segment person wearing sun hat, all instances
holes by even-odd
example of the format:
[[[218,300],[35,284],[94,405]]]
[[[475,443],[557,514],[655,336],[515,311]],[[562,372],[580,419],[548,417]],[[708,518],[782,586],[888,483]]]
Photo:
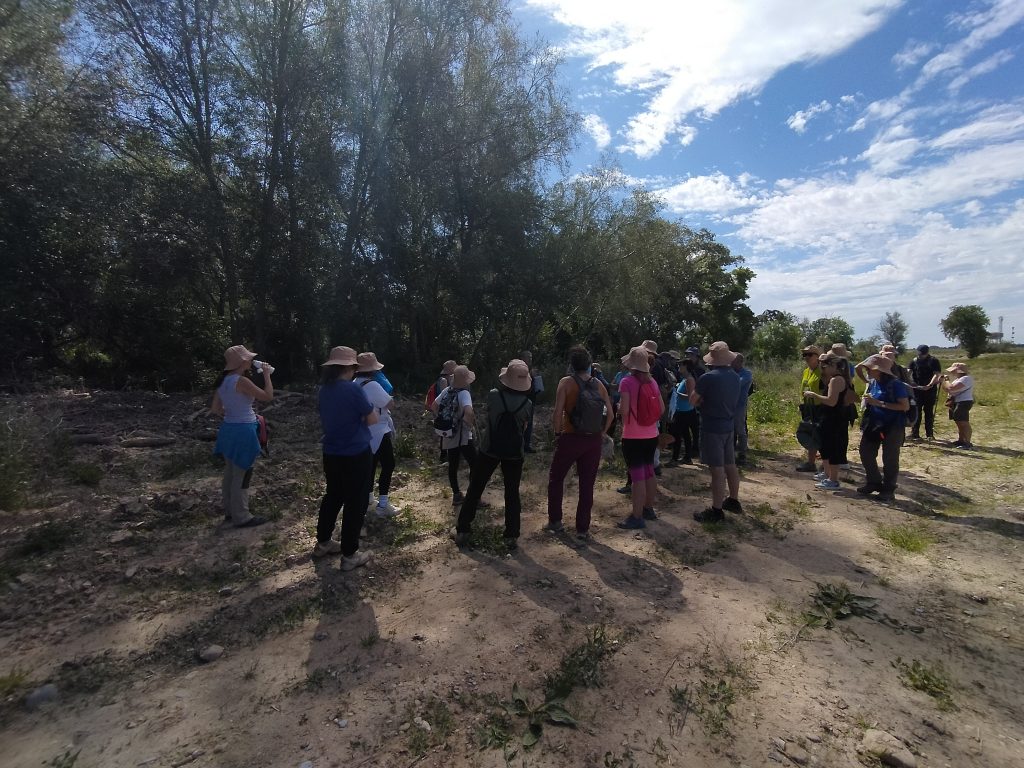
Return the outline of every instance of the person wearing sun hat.
[[[802,395],[807,391],[820,391],[820,381],[819,358],[821,350],[817,345],[811,344],[801,349],[801,355],[805,364],[801,377],[800,393],[801,401],[800,411],[802,420],[817,423],[820,419],[819,407],[815,401]],[[806,460],[796,467],[797,471],[804,472],[816,472],[816,465],[817,451],[813,448],[808,448]]]
[[[804,396],[817,400],[821,406],[820,439],[819,451],[822,459],[823,471],[815,487],[824,490],[837,490],[841,487],[838,478],[839,467],[847,463],[846,457],[848,448],[850,419],[845,401],[847,391],[852,392],[849,369],[845,359],[830,349],[819,357],[819,364],[824,392],[805,391]]]
[[[622,418],[622,433],[621,448],[628,470],[630,482],[629,489],[632,505],[632,513],[616,525],[620,528],[631,530],[645,528],[645,520],[658,519],[654,507],[657,494],[657,479],[654,471],[655,453],[658,443],[658,422],[664,411],[665,405],[656,382],[651,378],[649,349],[641,345],[633,348],[621,359],[631,374],[623,379],[619,387],[621,399],[619,412]],[[651,411],[652,398],[657,401],[654,409],[659,417],[650,423],[641,423],[640,408],[644,405],[644,414]]]
[[[724,510],[741,514],[743,508],[738,500],[740,480],[735,458],[734,434],[736,409],[741,396],[742,380],[732,366],[737,356],[723,340],[710,344],[709,351],[703,359],[710,369],[696,381],[695,390],[690,396],[691,403],[702,410],[701,457],[710,470],[712,501],[711,507],[694,514],[694,519],[700,522],[716,522],[724,519]]]
[[[525,457],[524,432],[533,412],[533,404],[530,398],[533,382],[530,367],[522,359],[512,359],[499,373],[498,386],[489,391],[486,402],[486,413],[477,458],[471,470],[469,488],[460,509],[454,537],[457,546],[462,547],[469,545],[472,527],[482,494],[495,470],[500,466],[503,478],[505,510],[503,539],[508,549],[516,549],[521,527],[521,510],[520,485]]]
[[[463,503],[464,497],[460,489],[458,472],[461,458],[465,458],[470,471],[478,458],[474,440],[474,429],[476,419],[469,387],[476,380],[476,374],[464,365],[457,365],[452,369],[451,384],[440,392],[431,409],[436,414],[444,410],[453,413],[453,427],[449,435],[447,431],[442,438],[441,448],[447,456],[449,482],[453,495],[452,505],[457,506]]]
[[[972,438],[972,427],[969,420],[969,413],[973,405],[974,399],[973,391],[974,383],[973,377],[969,373],[968,364],[961,362],[956,362],[946,369],[946,373],[955,377],[950,381],[949,375],[943,377],[942,386],[949,396],[947,403],[949,407],[949,419],[955,422],[958,430],[958,438],[953,444],[956,448],[973,449]]]
[[[226,522],[230,521],[235,527],[254,527],[268,522],[265,518],[252,515],[249,511],[249,489],[255,460],[261,451],[258,434],[258,421],[253,406],[254,401],[267,402],[273,399],[274,390],[271,378],[274,367],[266,363],[260,364],[265,385],[261,388],[251,380],[253,363],[257,355],[241,344],[227,348],[224,354],[224,367],[214,386],[215,392],[210,408],[211,413],[224,416],[218,432],[214,452],[225,457],[225,468],[222,483],[222,498]]]
[[[897,486],[901,448],[905,438],[905,415],[910,407],[908,386],[893,374],[893,362],[887,355],[877,354],[869,357],[859,365],[867,372],[870,379],[867,391],[863,399],[866,412],[859,449],[860,458],[865,470],[866,483],[857,489],[858,493],[869,495],[876,492],[881,500],[892,500]],[[883,470],[879,472],[878,461],[879,446],[882,451]]]
[[[370,427],[378,423],[378,412],[370,402],[363,388],[353,381],[360,364],[356,351],[348,346],[337,346],[331,350],[328,360],[322,364],[323,372],[318,400],[323,435],[322,440],[323,465],[327,489],[320,504],[313,558],[341,552],[340,570],[349,571],[366,564],[371,559],[369,554],[359,550],[360,534],[367,508],[367,482],[373,463]],[[342,519],[340,541],[332,539],[339,513]]]
[[[378,360],[374,352],[362,352],[357,355],[357,370],[354,382],[360,386],[377,413],[378,422],[370,427],[371,441],[370,447],[373,457],[369,478],[369,503],[378,517],[393,517],[401,511],[389,502],[389,489],[395,467],[394,442],[395,427],[391,412],[395,401],[377,377],[384,367]],[[378,466],[381,470],[378,488],[379,497],[373,493],[373,488]]]

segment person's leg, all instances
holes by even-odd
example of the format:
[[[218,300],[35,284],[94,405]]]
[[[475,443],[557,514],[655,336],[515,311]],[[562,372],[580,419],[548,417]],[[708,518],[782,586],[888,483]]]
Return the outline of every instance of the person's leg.
[[[642,519],[643,509],[646,504],[647,489],[646,488],[646,479],[643,467],[630,468],[631,484],[631,515],[636,518]]]
[[[859,456],[865,471],[866,480],[864,489],[879,490],[882,486],[882,476],[878,466],[878,452],[881,442],[876,432],[872,430],[865,430],[861,437],[859,448]]]
[[[222,492],[226,489],[225,498],[225,517],[230,517],[231,522],[236,526],[245,525],[252,517],[249,511],[249,485],[252,474],[252,468],[247,470],[242,468],[230,461],[226,460],[225,474],[222,483]]]
[[[963,444],[971,444],[972,429],[969,421],[954,421],[958,431],[958,439]]]
[[[740,476],[738,469],[735,463],[725,465],[724,469],[726,477],[728,490],[728,498],[739,501]]]
[[[381,468],[381,472],[379,480],[378,489],[379,495],[382,499],[386,500],[389,494],[390,486],[396,465],[393,442],[391,433],[387,433],[383,439],[380,448],[375,456],[374,469],[379,462]]]
[[[900,452],[904,441],[905,431],[898,428],[894,428],[886,432],[882,444],[883,484],[885,490],[891,492],[896,489],[900,463]]]
[[[579,496],[576,514],[575,526],[577,533],[586,533],[590,528],[594,490],[601,457],[601,439],[597,437],[581,438],[581,444],[576,463],[579,485]]]
[[[657,502],[658,488],[658,482],[657,477],[653,472],[653,466],[650,474],[645,477],[644,486],[644,496],[645,494],[644,508],[648,510],[653,510]],[[643,514],[643,508],[640,513]]]
[[[699,421],[697,413],[694,409],[683,413],[683,419],[684,423],[683,432],[684,448],[683,461],[689,463],[694,455],[699,446],[698,442],[699,438]]]
[[[471,468],[470,480],[466,498],[460,509],[456,530],[460,533],[469,533],[474,520],[480,499],[489,479],[499,464],[499,460],[484,453],[478,453],[476,459]]]
[[[934,438],[934,428],[935,412],[937,397],[935,389],[927,391],[931,394],[925,396],[923,400],[919,405],[920,411],[923,415],[926,437],[930,438]]]
[[[338,478],[342,500],[342,519],[340,541],[343,556],[350,557],[358,551],[361,530],[366,512],[366,497],[365,480],[372,465],[372,455],[369,449],[359,455],[348,457],[338,457]]]
[[[724,466],[710,466],[711,482],[712,507],[717,510],[721,509],[726,497],[726,492],[727,480]]]
[[[676,412],[673,416],[668,432],[674,436],[676,440],[672,443],[671,462],[674,464],[679,461],[682,444],[683,432],[683,425],[680,412]]]
[[[736,459],[741,462],[745,461],[748,447],[748,439],[746,419],[746,408],[735,412],[734,421],[735,445]]]
[[[319,509],[317,524],[317,541],[321,544],[326,544],[331,540],[342,505],[344,501],[342,483],[342,458],[323,454],[323,465],[326,483],[326,490]]]
[[[463,446],[457,446],[447,450],[448,476],[450,486],[455,497],[461,496],[458,473]],[[470,463],[470,468],[472,471],[472,463]]]
[[[575,449],[574,435],[568,433],[557,436],[550,466],[547,490],[548,523],[559,523],[562,519],[562,506],[564,491],[564,480],[575,459]]]
[[[524,462],[521,460],[508,459],[500,461],[503,478],[505,509],[505,520],[504,539],[516,541],[520,535],[521,510],[520,485]]]

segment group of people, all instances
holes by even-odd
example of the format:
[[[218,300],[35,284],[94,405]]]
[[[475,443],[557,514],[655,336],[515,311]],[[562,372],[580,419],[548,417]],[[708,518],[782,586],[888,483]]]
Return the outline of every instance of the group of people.
[[[825,352],[813,344],[801,350],[805,365],[801,379],[803,426],[813,425],[817,429],[809,432],[817,438],[806,441],[807,460],[796,467],[798,471],[815,472],[816,486],[824,490],[839,490],[838,470],[846,465],[850,426],[860,421],[861,434],[858,451],[865,473],[865,482],[856,491],[885,500],[893,500],[897,485],[901,450],[907,438],[906,429],[911,428],[911,440],[920,441],[922,424],[928,440],[934,439],[934,418],[939,391],[945,391],[949,417],[957,426],[959,438],[951,444],[958,448],[973,448],[969,414],[974,398],[974,383],[966,363],[956,362],[943,371],[927,345],[918,346],[916,355],[906,368],[897,363],[897,348],[886,341],[877,352],[855,366],[844,344],[834,344]],[[817,471],[816,460],[820,456],[822,469]],[[882,457],[881,470],[878,463],[879,449]]]

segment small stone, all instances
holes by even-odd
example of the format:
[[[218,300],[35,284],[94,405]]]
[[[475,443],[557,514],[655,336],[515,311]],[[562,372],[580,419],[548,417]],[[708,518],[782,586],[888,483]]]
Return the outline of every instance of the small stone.
[[[403,722],[399,727],[399,731],[401,732],[405,732],[409,730],[411,724],[408,722]]]
[[[126,569],[124,574],[127,579],[131,579],[137,574],[138,570],[138,566],[133,564]]]
[[[917,768],[917,762],[916,758],[899,739],[888,733],[877,729],[868,729],[864,734],[860,748],[861,750],[877,757],[883,764],[899,768]]]
[[[340,728],[346,728],[348,725],[348,720],[346,719],[339,719],[335,721],[339,727]]]
[[[108,541],[113,544],[122,543],[128,541],[133,537],[133,533],[130,531],[122,530],[116,532],[110,536]]]
[[[234,588],[229,586],[225,586],[218,590],[218,596],[224,597],[231,596],[234,592]]]
[[[25,701],[25,705],[30,711],[34,711],[42,706],[56,701],[59,697],[59,692],[57,686],[51,683],[47,683],[35,689],[26,696]]]
[[[300,764],[299,768],[314,768],[314,765],[312,761],[304,761]]]
[[[784,739],[778,737],[772,738],[772,742],[776,748],[780,751],[785,752],[787,744]]]
[[[810,757],[807,751],[794,744],[786,744],[785,754],[790,760],[798,765],[806,765],[808,762]]]
[[[326,640],[329,636],[327,632],[319,631],[314,634],[313,639],[316,641],[321,641]]]
[[[198,655],[201,661],[208,663],[215,661],[221,657],[224,652],[224,648],[219,645],[213,644],[200,651]]]

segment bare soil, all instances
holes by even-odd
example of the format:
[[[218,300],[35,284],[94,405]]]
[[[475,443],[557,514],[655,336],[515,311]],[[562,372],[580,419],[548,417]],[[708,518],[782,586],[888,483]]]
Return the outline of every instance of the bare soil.
[[[546,532],[546,413],[537,416],[540,452],[528,457],[523,486],[523,538],[513,554],[500,545],[501,485],[497,476],[485,496],[494,506],[479,519],[475,548],[460,553],[448,536],[454,518],[446,476],[419,404],[401,403],[399,425],[415,456],[401,459],[392,496],[404,513],[394,520],[367,519],[362,545],[376,554],[371,566],[342,574],[336,558],[310,559],[321,480],[316,413],[311,395],[280,396],[265,413],[272,424],[272,452],[255,470],[253,511],[274,518],[266,527],[243,530],[223,526],[217,463],[210,458],[214,428],[199,397],[69,390],[8,398],[11,404],[39,418],[38,450],[50,457],[23,510],[0,514],[1,766],[197,766],[653,766],[878,765],[877,759],[859,750],[865,729],[879,728],[902,740],[921,766],[1024,767],[1022,580],[1022,448],[1019,430],[977,441],[983,448],[963,453],[935,442],[907,445],[898,501],[889,505],[857,496],[855,464],[837,494],[816,492],[809,477],[794,471],[800,448],[784,453],[755,452],[742,480],[743,513],[718,526],[700,526],[691,516],[709,503],[708,471],[699,464],[663,471],[660,518],[635,534],[614,527],[626,513],[621,466],[613,461],[599,476],[590,544]],[[855,599],[815,606],[813,596],[831,585],[875,601]],[[25,699],[46,682],[57,686],[57,700],[29,707]],[[908,534],[924,551],[895,548],[882,535]],[[569,480],[565,506],[566,528],[572,529],[577,486]],[[170,445],[132,445],[126,437],[174,438]],[[549,722],[557,713],[560,700],[577,727]],[[209,663],[197,655],[215,643],[225,652]],[[522,746],[532,721],[541,725],[536,745]]]

